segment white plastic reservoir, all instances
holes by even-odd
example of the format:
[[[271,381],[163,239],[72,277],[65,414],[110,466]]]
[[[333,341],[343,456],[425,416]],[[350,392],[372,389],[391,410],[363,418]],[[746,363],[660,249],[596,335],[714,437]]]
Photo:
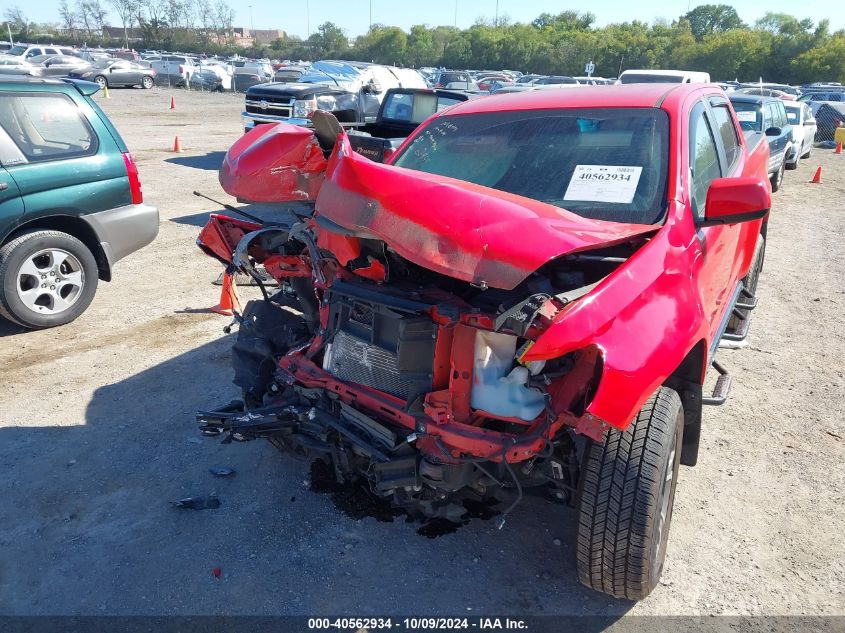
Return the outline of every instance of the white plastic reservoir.
[[[517,338],[506,334],[477,330],[475,344],[473,384],[471,392],[471,408],[483,410],[496,416],[518,418],[527,421],[533,420],[544,408],[544,397],[538,390],[529,388],[527,384],[530,373],[526,367],[520,366],[512,368],[516,351]]]

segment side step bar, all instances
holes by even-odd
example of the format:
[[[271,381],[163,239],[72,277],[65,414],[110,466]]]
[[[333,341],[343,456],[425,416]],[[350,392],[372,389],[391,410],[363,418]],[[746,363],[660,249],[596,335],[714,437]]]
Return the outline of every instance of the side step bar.
[[[714,359],[711,364],[712,368],[719,374],[711,396],[702,398],[702,405],[718,406],[724,404],[726,401],[731,387],[732,379],[726,368],[719,363]]]
[[[722,347],[732,347],[732,343],[738,343],[743,341],[747,338],[750,327],[750,320],[748,312],[756,308],[758,301],[756,296],[748,290],[742,287],[738,298],[732,309],[732,315],[736,317],[740,322],[739,327],[735,330],[725,330],[720,340],[720,344],[725,343]]]

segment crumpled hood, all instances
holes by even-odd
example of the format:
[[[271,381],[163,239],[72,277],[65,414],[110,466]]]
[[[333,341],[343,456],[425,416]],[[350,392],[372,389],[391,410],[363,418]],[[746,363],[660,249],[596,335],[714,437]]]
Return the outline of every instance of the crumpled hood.
[[[240,200],[252,202],[280,202],[313,200],[322,184],[327,162],[313,132],[305,128],[285,123],[257,126],[234,143],[227,152],[219,170],[219,180],[224,191]]]
[[[316,214],[358,235],[380,239],[404,258],[431,270],[469,282],[504,289],[512,289],[544,264],[565,254],[619,243],[656,230],[653,225],[627,224],[586,219],[566,210],[538,201],[450,178],[372,162],[354,152],[346,135],[341,135],[329,163],[325,180],[316,199]]]

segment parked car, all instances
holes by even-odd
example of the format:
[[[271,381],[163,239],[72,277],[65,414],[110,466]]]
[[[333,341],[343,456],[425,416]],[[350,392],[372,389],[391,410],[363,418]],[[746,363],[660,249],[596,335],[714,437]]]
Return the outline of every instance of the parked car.
[[[162,54],[159,59],[151,61],[151,67],[157,74],[158,82],[164,85],[181,86],[187,86],[191,76],[196,70],[193,58],[185,55]]]
[[[802,96],[797,99],[801,102],[809,103],[816,102],[845,102],[845,89],[840,89],[838,90],[805,92]]]
[[[202,69],[195,72],[191,75],[190,82],[190,88],[196,90],[215,92],[221,92],[224,90],[221,78],[212,69]]]
[[[487,75],[480,77],[475,81],[481,91],[490,91],[494,83],[498,82],[501,84],[512,84],[513,80],[510,76],[502,74],[498,74],[494,75]]]
[[[303,75],[308,72],[309,68],[304,66],[286,66],[275,70],[273,81],[283,83],[297,83]]]
[[[95,63],[72,71],[67,74],[68,78],[81,79],[95,82],[100,88],[111,87],[126,87],[139,86],[147,90],[154,86],[156,77],[156,71],[145,67],[138,63],[121,60],[110,59]]]
[[[335,136],[285,125],[276,147],[290,159],[276,183],[297,200],[303,177],[323,169],[313,220],[290,229],[213,214],[197,244],[216,260],[253,274],[256,260],[284,287],[279,293],[247,304],[232,358],[243,401],[197,415],[203,435],[229,433],[239,440],[269,438],[279,449],[328,463],[326,471],[421,520],[464,520],[473,499],[506,498],[499,526],[526,491],[577,504],[576,559],[579,580],[588,586],[628,600],[644,599],[658,583],[666,554],[679,466],[696,464],[704,405],[722,404],[731,382],[715,357],[721,342],[745,337],[762,263],[771,193],[767,179],[768,147],[761,132],[743,135],[724,93],[713,85],[580,87],[576,101],[567,90],[484,97],[443,110],[418,128],[386,165],[353,153],[348,136],[337,124]],[[721,375],[712,394],[703,390],[709,366]],[[315,145],[330,153],[329,161],[315,162]]]
[[[799,158],[808,158],[811,154],[814,144],[817,128],[817,124],[810,107],[807,104],[798,102],[784,103],[787,119],[792,129],[792,138]],[[797,168],[797,161],[795,165]]]
[[[198,68],[199,71],[210,71],[217,75],[220,80],[223,91],[231,91],[233,88],[233,69],[230,65],[223,61],[215,59],[211,59],[202,61]]]
[[[574,85],[580,83],[575,78],[567,76],[545,76],[536,79],[532,84],[536,86],[543,85],[549,85],[570,84]]]
[[[446,88],[449,84],[460,83],[465,83],[476,84],[469,72],[465,71],[439,69],[435,76],[434,83],[436,88]]]
[[[831,102],[812,102],[808,105],[813,109],[815,119],[817,122],[816,142],[836,142],[837,139],[836,134],[839,129],[845,127],[845,103]]]
[[[710,83],[710,73],[690,71],[674,70],[631,69],[623,71],[616,82],[622,84],[643,83]]]
[[[47,76],[60,77],[65,76],[72,71],[88,66],[88,62],[77,56],[61,55],[48,55],[46,56],[39,56],[31,58],[31,63],[38,64],[41,68],[41,76]]]
[[[51,79],[0,78],[0,315],[28,328],[44,328],[70,323],[87,309],[95,294],[99,280],[110,281],[114,265],[125,256],[150,243],[158,233],[158,209],[144,203],[137,167],[120,135],[91,97],[99,88],[93,83]]]
[[[766,134],[770,150],[768,171],[770,176],[772,191],[778,191],[782,186],[785,169],[792,167],[799,159],[797,151],[792,142],[792,130],[789,124],[783,101],[777,98],[743,94],[735,91],[728,95],[743,131]]]
[[[40,66],[32,64],[17,57],[6,57],[0,54],[0,75],[42,76],[43,69]]]
[[[375,120],[385,93],[391,88],[427,88],[426,84],[421,75],[413,70],[360,62],[324,60],[313,64],[297,83],[275,83],[253,86],[247,90],[243,115],[247,131],[257,124],[287,122],[308,127],[312,124],[307,115],[319,109],[333,112],[340,122],[346,124],[360,124]]]
[[[795,101],[798,96],[777,89],[764,87],[762,88],[758,86],[750,86],[742,88],[736,90],[737,93],[742,94],[751,94],[761,96],[766,96],[778,98],[785,101]]]
[[[67,47],[36,45],[16,45],[2,54],[12,57],[16,57],[22,60],[30,60],[31,58],[43,55],[73,55],[77,52],[73,48]]]
[[[259,84],[266,84],[272,80],[272,74],[260,66],[242,66],[234,68],[233,81],[233,89],[240,92],[247,92],[248,89]]]

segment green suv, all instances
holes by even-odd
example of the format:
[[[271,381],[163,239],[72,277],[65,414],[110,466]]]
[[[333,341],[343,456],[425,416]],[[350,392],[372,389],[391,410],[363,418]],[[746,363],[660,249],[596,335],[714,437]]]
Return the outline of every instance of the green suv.
[[[100,88],[94,83],[70,80],[11,77],[0,79],[0,315],[28,328],[44,328],[66,324],[80,315],[92,301],[99,279],[110,281],[112,266],[120,259],[150,243],[158,233],[158,209],[144,203],[137,169],[119,133],[91,97]]]

